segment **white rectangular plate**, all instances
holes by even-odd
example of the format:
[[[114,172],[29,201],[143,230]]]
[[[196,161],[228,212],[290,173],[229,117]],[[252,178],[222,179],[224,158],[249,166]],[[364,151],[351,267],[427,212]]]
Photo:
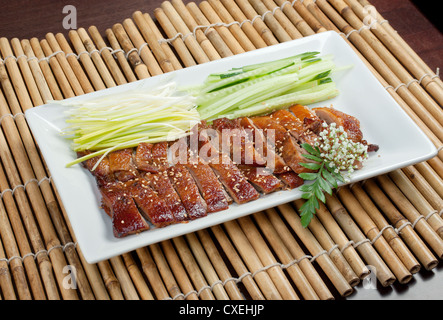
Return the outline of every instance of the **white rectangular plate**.
[[[340,92],[339,96],[315,106],[332,106],[356,117],[361,121],[361,126],[365,139],[380,146],[380,151],[371,155],[364,168],[354,173],[351,182],[363,180],[431,158],[437,154],[437,149],[394,100],[343,39],[336,32],[326,32],[320,34],[280,44],[173,72],[175,81],[184,85],[201,83],[208,74],[250,64],[273,60],[309,51],[320,51],[321,55],[332,54],[338,67],[353,64],[353,68],[342,72],[334,78]],[[28,110],[25,116],[50,171],[52,179],[59,193],[78,242],[87,261],[93,263],[154,243],[215,225],[301,198],[301,193],[298,189],[271,194],[244,205],[232,205],[228,210],[212,214],[185,224],[178,224],[162,228],[153,229],[134,235],[119,239],[113,236],[111,221],[100,207],[101,199],[93,177],[89,172],[79,165],[69,168],[64,167],[77,156],[71,151],[69,142],[60,136],[60,131],[66,127],[64,112],[65,107],[55,102]],[[172,74],[169,73],[128,84],[72,98],[71,101],[83,101],[93,97],[127,91],[137,85],[153,85]]]

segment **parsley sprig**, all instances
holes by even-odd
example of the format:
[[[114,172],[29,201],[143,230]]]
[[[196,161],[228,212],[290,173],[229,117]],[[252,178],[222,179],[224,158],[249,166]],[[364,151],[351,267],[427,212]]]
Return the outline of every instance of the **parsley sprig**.
[[[355,142],[350,139],[342,126],[337,127],[335,123],[328,124],[324,123],[322,125],[324,129],[320,132],[313,145],[306,143],[300,145],[308,152],[302,156],[313,161],[305,163],[300,163],[300,165],[313,171],[299,174],[300,178],[313,183],[305,184],[299,188],[303,192],[302,198],[307,200],[300,208],[301,223],[306,228],[320,205],[319,201],[325,202],[325,192],[332,195],[332,189],[337,188],[339,182],[350,182],[349,176],[368,158],[367,151],[367,146],[359,142]]]
[[[319,207],[319,200],[324,203],[326,201],[324,191],[331,195],[332,195],[332,189],[338,187],[338,182],[346,182],[339,170],[338,173],[334,163],[321,157],[321,150],[316,146],[312,146],[307,143],[300,144],[309,154],[302,154],[306,158],[316,162],[300,163],[303,167],[317,172],[309,173],[300,173],[299,175],[302,179],[314,182],[307,184],[305,184],[299,188],[303,193],[301,197],[307,201],[300,207],[301,224],[306,228]]]

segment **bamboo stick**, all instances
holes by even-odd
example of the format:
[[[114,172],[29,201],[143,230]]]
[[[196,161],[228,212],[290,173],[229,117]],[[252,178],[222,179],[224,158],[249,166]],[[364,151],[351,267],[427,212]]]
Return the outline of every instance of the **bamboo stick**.
[[[80,66],[77,59],[73,56],[67,57],[66,56],[57,42],[54,35],[52,33],[48,33],[45,38],[60,65],[70,84],[76,96],[86,93],[84,92],[91,92],[94,90],[88,81],[86,76]],[[83,80],[85,84],[82,86],[79,79]]]
[[[443,178],[440,177],[431,166],[426,163],[421,162],[423,163],[418,163],[414,165],[414,167],[426,180],[440,196],[441,197],[443,198]]]
[[[197,237],[196,233],[190,233],[185,235],[190,248],[197,262],[200,267],[205,278],[208,282],[212,290],[214,297],[218,300],[229,300],[229,297],[218,276],[212,264]]]
[[[319,297],[298,264],[294,264],[290,265],[294,259],[285,246],[282,240],[266,216],[264,212],[254,213],[253,218],[263,233],[278,257],[283,264],[288,266],[286,269],[289,275],[294,282],[295,286],[300,292],[303,298],[307,300],[319,300]],[[273,210],[275,214],[277,212]]]
[[[147,66],[142,60],[137,52],[132,49],[136,49],[126,33],[122,24],[118,23],[113,25],[112,30],[116,38],[120,44],[122,49],[126,52],[127,57],[126,57],[129,62],[138,78],[146,78],[151,76]]]
[[[36,61],[48,86],[53,99],[62,99],[63,95],[51,69],[48,62],[44,58],[45,56],[39,42],[37,38],[33,38],[30,40],[22,40],[21,42],[26,54],[30,59],[34,54],[38,61]],[[44,97],[50,97],[47,93]],[[33,63],[30,64],[33,65]]]
[[[278,44],[280,40],[277,40],[277,36],[272,32],[261,18],[256,16],[259,15],[247,0],[237,0],[236,3],[238,7],[243,14],[249,20],[250,20],[253,26],[266,43],[268,45]],[[224,7],[229,8],[229,5],[233,2],[230,0],[220,0],[226,6]],[[287,35],[286,39],[290,38]],[[238,21],[244,21],[244,19]],[[235,8],[237,7],[232,7]]]
[[[350,32],[354,30],[325,0],[319,0],[316,3],[323,11],[337,26],[344,34],[349,34],[348,38],[380,74],[391,86],[398,89],[396,90],[399,95],[436,136],[443,142],[443,128],[441,125],[406,87],[401,85],[403,83],[378,54],[358,32]]]
[[[31,183],[27,185],[26,192],[29,198],[40,229],[47,249],[52,249],[49,254],[62,295],[67,299],[77,299],[78,297],[76,292],[68,289],[64,289],[62,285],[63,281],[62,274],[62,270],[67,263],[63,254],[58,248],[60,244],[52,224],[49,219],[47,211],[41,195],[38,189],[35,188],[35,184]],[[0,136],[1,154],[0,156],[9,180],[13,188],[21,185],[19,176],[12,155],[7,147],[8,145],[2,133]],[[26,198],[26,196],[19,187],[16,191]]]
[[[133,72],[124,52],[120,51],[124,49],[122,49],[112,29],[106,29],[105,33],[108,40],[111,46],[115,52],[115,55],[117,59],[119,65],[128,82],[132,82],[137,80],[137,79]]]
[[[106,66],[102,69],[108,70],[112,76],[114,82],[117,85],[123,84],[127,82],[125,77],[123,73],[118,66],[113,55],[104,41],[99,31],[95,26],[88,27],[88,30],[92,39],[100,52],[100,56],[103,60]],[[105,82],[109,88],[111,80]],[[105,80],[109,77],[103,76]]]
[[[119,281],[123,294],[126,300],[139,300],[139,297],[133,283],[132,282],[127,270],[122,260],[122,256],[117,256],[109,259],[110,262],[118,281]]]
[[[377,176],[377,181],[386,194],[390,197],[391,200],[399,209],[408,220],[415,225],[414,227],[427,244],[432,248],[437,256],[441,259],[443,258],[443,240],[432,227],[426,219],[419,218],[422,216],[403,194],[399,188],[387,175]]]
[[[440,151],[438,154],[438,158],[436,157],[430,159],[425,163],[429,164],[438,175],[440,179],[443,179],[443,162],[442,160],[443,156],[443,152],[441,152],[441,150],[443,150],[441,145],[438,145],[435,147],[440,148]]]
[[[89,54],[84,52],[88,52],[83,43],[77,31],[72,29],[69,33],[69,37],[74,48],[77,53],[77,55],[89,77],[93,86],[95,91],[102,90],[106,87],[101,77],[97,71],[95,67]],[[56,37],[61,47],[65,49],[68,45],[66,40],[62,34],[57,34]],[[69,58],[77,59],[75,58],[70,56]]]
[[[7,59],[3,62],[9,74],[10,79],[15,79],[16,81],[15,85],[20,88],[26,88],[25,82],[21,76],[21,73],[18,67],[16,59]],[[32,106],[33,103],[29,94],[27,90],[17,90],[16,94],[18,99],[22,105]],[[0,51],[2,52],[3,58],[13,55],[12,50],[7,39],[3,37],[0,40]]]
[[[27,57],[27,61],[31,70],[32,74],[34,78],[41,96],[43,103],[47,103],[45,102],[54,98],[53,97],[48,84],[44,76],[44,71],[39,67],[38,59],[35,54],[33,50],[29,40],[24,39],[20,41],[20,45],[22,49],[23,54]],[[16,44],[15,42],[11,41],[11,43],[13,46],[14,50],[19,50],[19,43]],[[20,54],[18,51],[16,54]]]
[[[2,168],[0,171],[0,185],[2,190],[7,193],[2,193],[2,197],[8,212],[9,219],[13,228],[15,236],[20,247],[20,250],[23,256],[31,252],[26,234],[12,194],[4,190],[10,190],[9,185],[4,172]],[[56,287],[53,281],[51,267],[49,261],[42,256],[37,258],[42,275],[48,294],[48,299],[59,299]],[[10,137],[11,141],[20,141],[14,139],[20,139],[19,134],[16,130],[14,120],[10,116],[2,119],[2,126],[5,133]],[[38,238],[33,244],[35,249],[44,249],[38,245],[41,240],[33,219],[25,220],[29,223],[28,227],[35,226],[34,233],[27,227],[29,235],[31,241]],[[6,101],[0,91],[0,115],[3,116],[10,112]],[[4,71],[2,66],[0,66],[0,76],[3,80],[2,85],[4,89],[8,90],[8,94],[11,95],[10,90],[12,85],[7,78],[2,76]],[[40,296],[38,287],[40,286],[38,276],[34,280],[31,277],[30,284],[36,291],[35,296]],[[25,259],[24,263],[30,271],[34,269],[33,264],[36,263],[32,259]],[[19,206],[21,212],[25,211],[30,212],[25,209],[27,202],[18,201],[17,205]],[[33,233],[37,235],[37,238],[32,237]]]
[[[26,233],[20,220],[19,213],[11,193],[6,191],[8,188],[5,175],[2,168],[0,171],[0,189],[2,193],[2,197],[3,203],[0,201],[0,217],[3,222],[1,224],[1,229],[4,234],[2,237],[8,242],[17,241],[17,249],[15,248],[15,244],[6,245],[6,252],[10,251],[9,258],[29,255],[29,257],[22,259],[29,283],[34,299],[38,300],[42,300],[46,299],[46,294],[35,260],[31,255],[31,250],[28,242],[26,238]]]
[[[5,260],[6,258],[1,239],[0,240],[0,288],[5,300],[17,300],[17,296],[16,296],[13,283],[8,264]],[[30,300],[30,294],[22,294],[22,299]]]
[[[61,215],[58,205],[48,181],[42,179],[47,176],[44,166],[40,160],[37,149],[24,119],[16,119],[16,123],[18,124],[26,149],[16,142],[12,150],[16,159],[20,159],[19,171],[25,181],[34,181],[36,176],[38,181],[43,181],[38,185],[34,182],[28,184],[27,188],[33,195],[33,200],[32,204],[37,203],[40,215],[40,222],[48,224],[48,232],[53,233],[48,237],[56,239],[56,230],[62,241],[63,244],[72,243],[72,240]],[[76,282],[83,297],[86,299],[92,298],[91,290],[85,276],[77,255],[73,247],[69,246],[64,249],[70,264],[76,267]],[[25,91],[24,83],[17,74],[13,74],[11,80],[18,89],[17,91]],[[22,113],[33,106],[29,100],[25,99],[19,103]],[[2,48],[8,48],[7,43],[2,42]],[[17,109],[16,101],[12,99],[15,109]],[[49,37],[51,41],[56,40]],[[11,94],[8,98],[13,98]]]
[[[181,289],[184,294],[184,298],[187,300],[198,300],[197,292],[195,291],[191,282],[172,244],[170,240],[166,240],[161,242],[160,244],[163,251],[173,274],[177,281]],[[178,296],[172,296],[173,299]]]
[[[104,62],[100,53],[98,52],[96,47],[87,32],[84,28],[79,28],[77,31],[81,41],[92,60],[106,87],[112,87],[117,86],[110,72],[106,66]]]
[[[169,297],[168,293],[165,287],[157,268],[153,259],[147,247],[143,247],[136,250],[136,252],[140,260],[141,266],[144,273],[147,277],[155,296],[155,298],[159,300],[166,299]]]
[[[213,24],[222,23],[222,21],[218,14],[207,1],[201,1],[198,7],[195,3],[191,3],[187,4],[187,7],[194,16],[195,18],[199,17],[201,18],[196,20],[202,25],[207,24],[205,25]],[[221,37],[226,45],[229,47],[233,54],[237,54],[246,52],[246,51],[228,27],[224,26],[215,26],[215,30]]]
[[[206,53],[192,34],[190,30],[182,19],[179,14],[169,1],[165,1],[161,3],[161,8],[169,20],[177,31],[174,35],[178,32],[185,36],[183,40],[186,46],[198,64],[201,64],[210,61]],[[159,11],[159,7],[153,12]]]
[[[358,200],[360,204],[371,219],[376,225],[379,230],[383,230],[383,236],[411,274],[417,273],[421,267],[415,257],[399,236],[386,220],[382,214],[368,196],[360,185],[361,184],[353,184],[350,188],[353,194]]]
[[[260,260],[248,239],[241,229],[237,221],[229,221],[224,223],[227,232],[239,254],[252,274],[254,274],[254,279],[261,290],[262,293],[267,300],[282,300],[282,297],[268,273],[262,270],[264,266]]]
[[[33,268],[33,264],[37,261],[42,279],[46,290],[47,298],[53,300],[60,299],[56,283],[53,276],[51,264],[42,244],[43,242],[40,238],[37,227],[30,208],[24,193],[18,190],[14,195],[17,200],[18,212],[14,202],[12,192],[5,191],[10,189],[4,171],[0,170],[0,186],[10,222],[14,231],[14,235],[19,243],[22,256],[29,255],[24,261],[27,272],[32,272]],[[38,276],[33,277],[29,276],[30,285],[34,288],[40,286]],[[33,253],[28,245],[28,236],[31,245],[35,252],[42,252],[35,257],[28,254]],[[24,219],[24,225],[22,224],[21,215]],[[33,296],[39,296],[37,293]],[[26,230],[28,234],[27,238],[26,234]]]
[[[15,285],[17,289],[18,298],[21,300],[31,300],[32,294],[36,300],[42,300],[46,299],[45,293],[41,284],[38,272],[36,274],[28,273],[28,275],[38,287],[31,287],[28,284],[23,262],[20,258],[12,258],[15,257],[20,257],[18,246],[15,240],[12,228],[7,217],[7,213],[2,201],[0,201],[0,234],[3,241],[6,253],[1,251],[0,256],[3,257],[8,257],[9,261],[9,265]],[[35,264],[33,271],[36,271]],[[1,243],[0,248],[1,250]]]
[[[427,72],[420,63],[417,63],[415,59],[409,54],[401,44],[396,41],[396,37],[391,36],[379,22],[375,20],[371,31],[386,47],[398,60],[416,79],[422,79],[423,86],[430,95],[437,101],[441,103],[443,100],[443,91],[441,86],[428,77],[424,77]],[[362,5],[356,0],[346,0],[346,2],[358,18],[363,21],[366,14]],[[424,95],[426,99],[430,100],[430,105],[433,106],[430,110],[438,119],[438,113],[442,113],[437,104],[431,97]],[[419,83],[414,83],[418,86],[416,89],[421,88]]]
[[[276,3],[272,0],[261,0],[268,10],[272,12],[276,19],[286,32],[290,35],[292,39],[298,39],[303,37],[304,35],[297,29],[296,25],[300,20],[297,13],[289,6],[285,6],[284,13]],[[307,25],[302,25],[305,26]]]
[[[233,54],[227,45],[223,41],[220,35],[216,32],[214,28],[210,28],[204,31],[197,27],[200,26],[208,26],[209,23],[196,6],[190,7],[185,6],[182,1],[171,1],[172,5],[183,20],[186,25],[193,33],[200,46],[207,55],[209,60],[215,60],[219,59],[223,56],[229,56]],[[187,32],[183,28],[182,32]]]
[[[280,237],[281,240],[288,250],[292,257],[296,259],[298,264],[314,289],[321,300],[333,300],[334,298],[328,287],[318,273],[311,262],[311,261],[303,251],[299,244],[293,236],[288,228],[276,210],[272,208],[273,209],[266,210],[266,215],[273,227]]]
[[[241,276],[241,281],[244,286],[253,300],[264,300],[265,298],[246,267],[243,262],[241,258],[233,246],[228,237],[224,232],[221,226],[217,225],[218,226],[211,227],[211,230],[225,254],[235,270],[237,274]]]
[[[142,274],[131,253],[126,253],[121,255],[125,266],[137,292],[140,299],[143,300],[152,300],[154,299],[146,282]]]
[[[124,300],[123,294],[120,287],[120,284],[115,276],[113,272],[110,264],[108,260],[104,260],[97,263],[97,265],[100,271],[105,285],[107,289],[112,300]]]
[[[22,144],[13,126],[8,126],[6,131],[9,142],[13,147],[14,157],[18,162],[17,167],[12,161],[13,158],[7,146],[8,145],[3,135],[1,135],[4,144],[2,145],[4,148],[3,153],[4,155],[3,160],[4,168],[13,187],[20,185],[20,177],[16,167],[20,169],[24,181],[33,181],[35,178],[29,163]],[[43,234],[47,246],[52,247],[60,244],[57,238],[51,222],[49,219],[47,210],[41,194],[36,184],[31,182],[26,190],[30,199],[38,221],[42,230],[48,231]],[[15,110],[20,108],[17,100],[12,89],[12,86],[0,65],[0,71],[3,87],[11,89],[6,91],[9,104]],[[66,265],[64,258],[60,253],[58,249],[50,251],[55,253],[51,254],[55,260],[54,264],[57,264],[57,270],[61,272],[62,268]],[[62,291],[68,296],[72,298],[77,298],[76,294],[71,295],[69,290]],[[58,282],[61,283],[61,275],[59,275]],[[14,122],[19,123],[19,121]]]
[[[268,10],[269,11],[267,7],[259,0],[250,0],[249,2],[257,13],[263,17],[263,21],[269,28],[275,36],[280,42],[284,42],[289,41],[293,39],[288,33],[280,24],[276,18],[271,14],[273,13],[265,14]],[[240,3],[248,0],[242,0],[238,1],[240,6]]]
[[[308,229],[302,227],[298,213],[293,208],[290,204],[286,204],[282,205],[279,205],[278,208],[282,215],[311,254],[322,269],[336,289],[341,296],[344,297],[349,296],[353,291],[353,289],[337,268],[325,251],[313,235]]]
[[[283,4],[286,2],[282,0],[274,0],[276,4],[280,7],[283,6],[283,13],[287,16],[290,21],[299,31],[302,35],[303,37],[306,36],[312,35],[316,33],[310,26],[308,22],[304,20],[294,7],[288,4]],[[268,8],[270,8],[269,5]]]
[[[369,242],[365,242],[366,238],[362,232],[349,215],[346,210],[335,196],[331,196],[327,193],[326,198],[326,204],[329,208],[330,212],[348,236],[355,244],[359,244],[356,249],[369,265],[376,267],[377,278],[384,287],[389,286],[395,282],[396,278],[389,268],[377,252]]]
[[[89,79],[86,73],[89,70],[84,71],[78,59],[74,54],[69,44],[66,40],[63,34],[59,33],[55,35],[49,32],[46,36],[49,44],[54,52],[58,52],[61,50],[64,52],[56,54],[57,59],[62,62],[60,64],[65,72],[73,72],[73,78],[71,79],[70,75],[67,74],[68,80],[72,81],[72,86],[77,95],[82,94],[82,89],[84,93],[89,93],[94,91],[94,88]],[[81,90],[76,88],[77,84],[80,84]],[[75,81],[74,77],[76,77],[78,81]],[[83,56],[79,58],[84,59]],[[85,70],[86,68],[89,66],[85,66]]]
[[[37,85],[35,81],[34,82],[34,77],[29,64],[25,56],[19,40],[18,38],[12,38],[11,41],[11,46],[14,51],[14,53],[17,58],[17,64],[18,64],[28,91],[32,100],[34,106],[36,106],[44,104]]]
[[[69,98],[76,96],[69,82],[67,77],[64,73],[57,59],[53,56],[51,56],[53,52],[48,43],[46,39],[42,39],[39,43],[37,39],[34,38],[30,40],[34,50],[39,47],[41,47],[41,54],[42,58],[45,57],[49,57],[48,62],[53,73],[57,83],[60,89],[63,94],[64,98]],[[40,64],[44,63],[42,61]]]
[[[382,258],[400,283],[404,284],[409,282],[412,278],[412,275],[395,253],[383,237],[377,237],[380,231],[374,222],[372,221],[358,201],[353,195],[348,187],[341,187],[337,193],[340,200],[347,209],[366,236],[371,242]]]
[[[440,212],[443,207],[443,191],[439,193],[440,188],[433,187],[429,181],[425,179],[425,177],[413,166],[408,166],[410,167],[403,168],[402,171],[426,199],[430,204]],[[443,183],[441,187],[443,190]]]
[[[426,219],[438,235],[443,238],[443,221],[442,217],[437,213],[443,209],[443,200],[437,196],[436,199],[440,200],[440,205],[435,207],[432,206],[408,178],[401,170],[396,170],[388,174],[389,176],[411,203]]]
[[[252,24],[248,19],[243,13],[238,6],[233,0],[209,0],[209,2],[214,8],[217,12],[221,13],[223,11],[218,8],[223,7],[232,17],[234,21],[241,22],[240,28],[246,35],[250,40],[256,48],[263,48],[267,46],[267,44],[257,31]],[[277,41],[274,37],[274,41],[277,42]]]
[[[151,244],[149,248],[160,273],[165,284],[165,286],[171,297],[181,301],[185,298],[181,294],[180,288],[175,279],[173,274],[170,269],[168,265],[165,257],[161,249],[160,245],[156,244]]]
[[[194,285],[199,293],[199,297],[204,300],[215,300],[214,296],[195,259],[192,253],[188,247],[184,238],[182,237],[176,237],[172,239],[175,246],[185,268],[191,280],[193,281]]]
[[[312,15],[312,16],[316,18],[326,30],[332,30],[337,32],[338,34],[340,31],[338,27],[337,27],[319,7],[316,3],[316,0],[307,0],[300,4],[304,5],[307,9]]]
[[[251,51],[256,49],[256,47],[252,41],[249,38],[247,34],[240,26],[241,25],[234,22],[237,22],[219,0],[209,0],[208,2],[212,8],[212,10],[218,14],[220,21],[226,24],[230,24],[229,29],[232,34],[240,44],[245,51]]]
[[[107,291],[104,283],[102,278],[97,264],[89,264],[85,259],[82,252],[80,247],[77,245],[77,250],[86,274],[88,278],[95,297],[98,300],[110,300],[110,297]]]
[[[288,279],[279,265],[275,265],[277,262],[271,251],[270,251],[250,217],[242,217],[237,220],[239,224],[258,256],[264,266],[273,266],[266,270],[275,284],[283,299],[288,300],[299,300],[299,297],[292,286],[290,284]],[[298,279],[297,283],[301,283],[300,279]]]
[[[363,186],[366,191],[381,210],[385,214],[392,224],[397,230],[401,228],[399,232],[400,235],[413,253],[425,268],[425,269],[430,270],[434,268],[438,265],[438,261],[420,237],[415,232],[411,225],[409,225],[407,220],[396,208],[385,194],[384,194],[371,178],[365,182]]]
[[[354,247],[349,245],[350,241],[348,237],[340,227],[336,220],[333,217],[325,205],[321,203],[319,208],[316,213],[316,218],[318,218],[333,240],[339,247],[342,254],[348,262],[351,267],[359,278],[362,279],[369,275],[370,271],[369,270],[359,255]]]
[[[325,228],[318,219],[314,216],[309,224],[309,229],[313,234],[324,249],[328,251],[329,256],[341,273],[352,287],[356,286],[360,282],[360,278],[356,274],[346,259],[341,252],[336,244],[332,239]],[[298,211],[304,202],[300,200],[295,200],[294,203]]]
[[[164,39],[161,33],[156,24],[152,18],[148,13],[144,13],[143,16],[144,20],[146,21],[147,25],[152,31],[153,40],[160,44],[161,49],[165,52],[166,56],[173,66],[175,70],[182,69],[183,67],[181,63],[176,55],[172,50],[168,43],[163,41]],[[139,25],[136,19],[136,21],[140,29],[144,29],[140,23]],[[149,35],[143,35],[145,36],[145,41],[147,36]]]
[[[130,39],[133,43],[135,48],[137,49],[140,56],[143,61],[148,68],[149,73],[153,76],[158,75],[164,73],[158,62],[155,58],[153,54],[145,44],[145,42],[139,32],[135,32],[136,28],[135,23],[130,19],[128,18],[123,21],[123,24],[122,24]]]
[[[379,55],[390,67],[393,72],[400,78],[403,83],[410,83],[414,79],[405,68],[409,68],[418,80],[424,75],[423,71],[405,52],[381,27],[377,29],[378,23],[375,19],[374,23],[376,27],[370,30],[367,28],[362,29],[360,33],[365,40],[370,43],[372,47]],[[424,78],[425,83],[429,83],[427,87],[436,101],[427,95],[427,93],[417,82],[412,82],[408,88],[417,98],[428,111],[442,124],[443,122],[443,115],[437,102],[443,104],[443,89],[434,82],[430,82],[429,79]],[[352,9],[342,0],[330,0],[330,2],[335,8],[355,29],[359,30],[365,25],[360,20]],[[395,54],[399,60],[394,56]]]
[[[434,133],[422,120],[396,92],[397,91],[384,80],[378,72],[354,46],[348,40],[346,35],[342,34],[343,39],[353,48],[356,53],[387,90],[396,101],[406,112],[420,127],[436,146],[439,147],[443,144]],[[313,1],[307,0],[303,5],[297,2],[293,5],[300,11],[307,15],[307,10],[310,14],[312,12],[311,19],[318,19],[318,24],[325,26],[328,30],[340,31],[317,6]],[[340,24],[342,28],[346,28],[347,26],[343,19],[332,10],[324,4],[329,11],[329,13],[336,22]],[[430,127],[441,136],[440,127],[436,122]],[[351,31],[349,35],[354,34]],[[365,46],[362,42],[360,45]]]
[[[232,278],[229,270],[220,254],[211,237],[207,229],[203,229],[196,232],[211,262],[224,285],[224,287],[229,296],[230,300],[244,300],[244,298],[240,291],[235,282],[231,280]]]
[[[182,38],[178,37],[174,38],[178,33],[175,28],[169,20],[162,8],[156,8],[154,11],[154,15],[157,20],[163,29],[169,39],[173,39],[171,43],[179,56],[184,66],[187,67],[192,66],[197,64],[192,55],[187,48]]]
[[[327,30],[308,9],[307,7],[306,7],[301,3],[297,1],[293,3],[293,7],[300,16],[302,20],[306,22],[311,29],[312,30],[316,33],[324,32],[327,31]],[[280,5],[281,0],[277,0],[277,4],[278,2]]]
[[[146,20],[145,21],[143,14],[139,11],[135,11],[132,16],[136,25],[138,26],[138,30],[152,51],[160,66],[164,72],[168,72],[172,71],[176,69],[181,69],[181,65],[177,59],[171,60],[163,49],[163,48],[157,40],[154,32],[151,28]],[[136,33],[136,29],[132,29],[131,32],[128,29],[128,33]]]
[[[407,52],[411,55],[414,60],[421,65],[421,66],[426,72],[430,74],[430,77],[436,76],[435,75],[434,71],[429,68],[429,67],[419,56],[407,43],[389,23],[377,10],[376,15],[379,23],[403,48]],[[369,1],[363,0],[358,1],[365,7],[372,6]],[[439,85],[443,86],[442,81],[438,78],[432,81],[436,81]]]

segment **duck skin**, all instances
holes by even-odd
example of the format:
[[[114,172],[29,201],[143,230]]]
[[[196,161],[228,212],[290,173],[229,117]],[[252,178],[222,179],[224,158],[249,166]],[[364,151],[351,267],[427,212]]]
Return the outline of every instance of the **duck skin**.
[[[115,237],[120,238],[133,234],[139,233],[150,229],[149,225],[145,219],[141,215],[133,198],[126,189],[126,187],[122,187],[116,183],[112,183],[98,187],[102,196],[102,205],[106,213],[111,217],[113,229],[113,233]]]

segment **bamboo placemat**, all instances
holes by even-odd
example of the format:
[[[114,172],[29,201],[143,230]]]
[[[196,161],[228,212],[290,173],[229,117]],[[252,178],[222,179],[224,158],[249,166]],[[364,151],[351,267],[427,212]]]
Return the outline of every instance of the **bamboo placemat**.
[[[442,82],[396,32],[386,19],[378,14],[368,19],[367,0],[306,0],[302,1],[268,0],[212,0],[186,4],[178,0],[161,4],[153,13],[135,12],[132,17],[114,25],[102,36],[95,26],[70,31],[68,38],[61,34],[48,33],[44,39],[0,39],[0,125],[0,190],[0,299],[155,299],[250,300],[271,299],[335,299],[348,296],[375,266],[379,285],[388,286],[397,283],[408,284],[420,269],[434,270],[443,258],[443,139]],[[203,230],[146,247],[91,265],[85,261],[48,171],[23,115],[26,110],[52,99],[62,99],[115,86],[213,60],[322,32],[334,30],[346,40],[393,97],[440,150],[434,159],[342,188],[321,207],[308,229],[302,229],[296,211],[302,201],[297,201]]]

